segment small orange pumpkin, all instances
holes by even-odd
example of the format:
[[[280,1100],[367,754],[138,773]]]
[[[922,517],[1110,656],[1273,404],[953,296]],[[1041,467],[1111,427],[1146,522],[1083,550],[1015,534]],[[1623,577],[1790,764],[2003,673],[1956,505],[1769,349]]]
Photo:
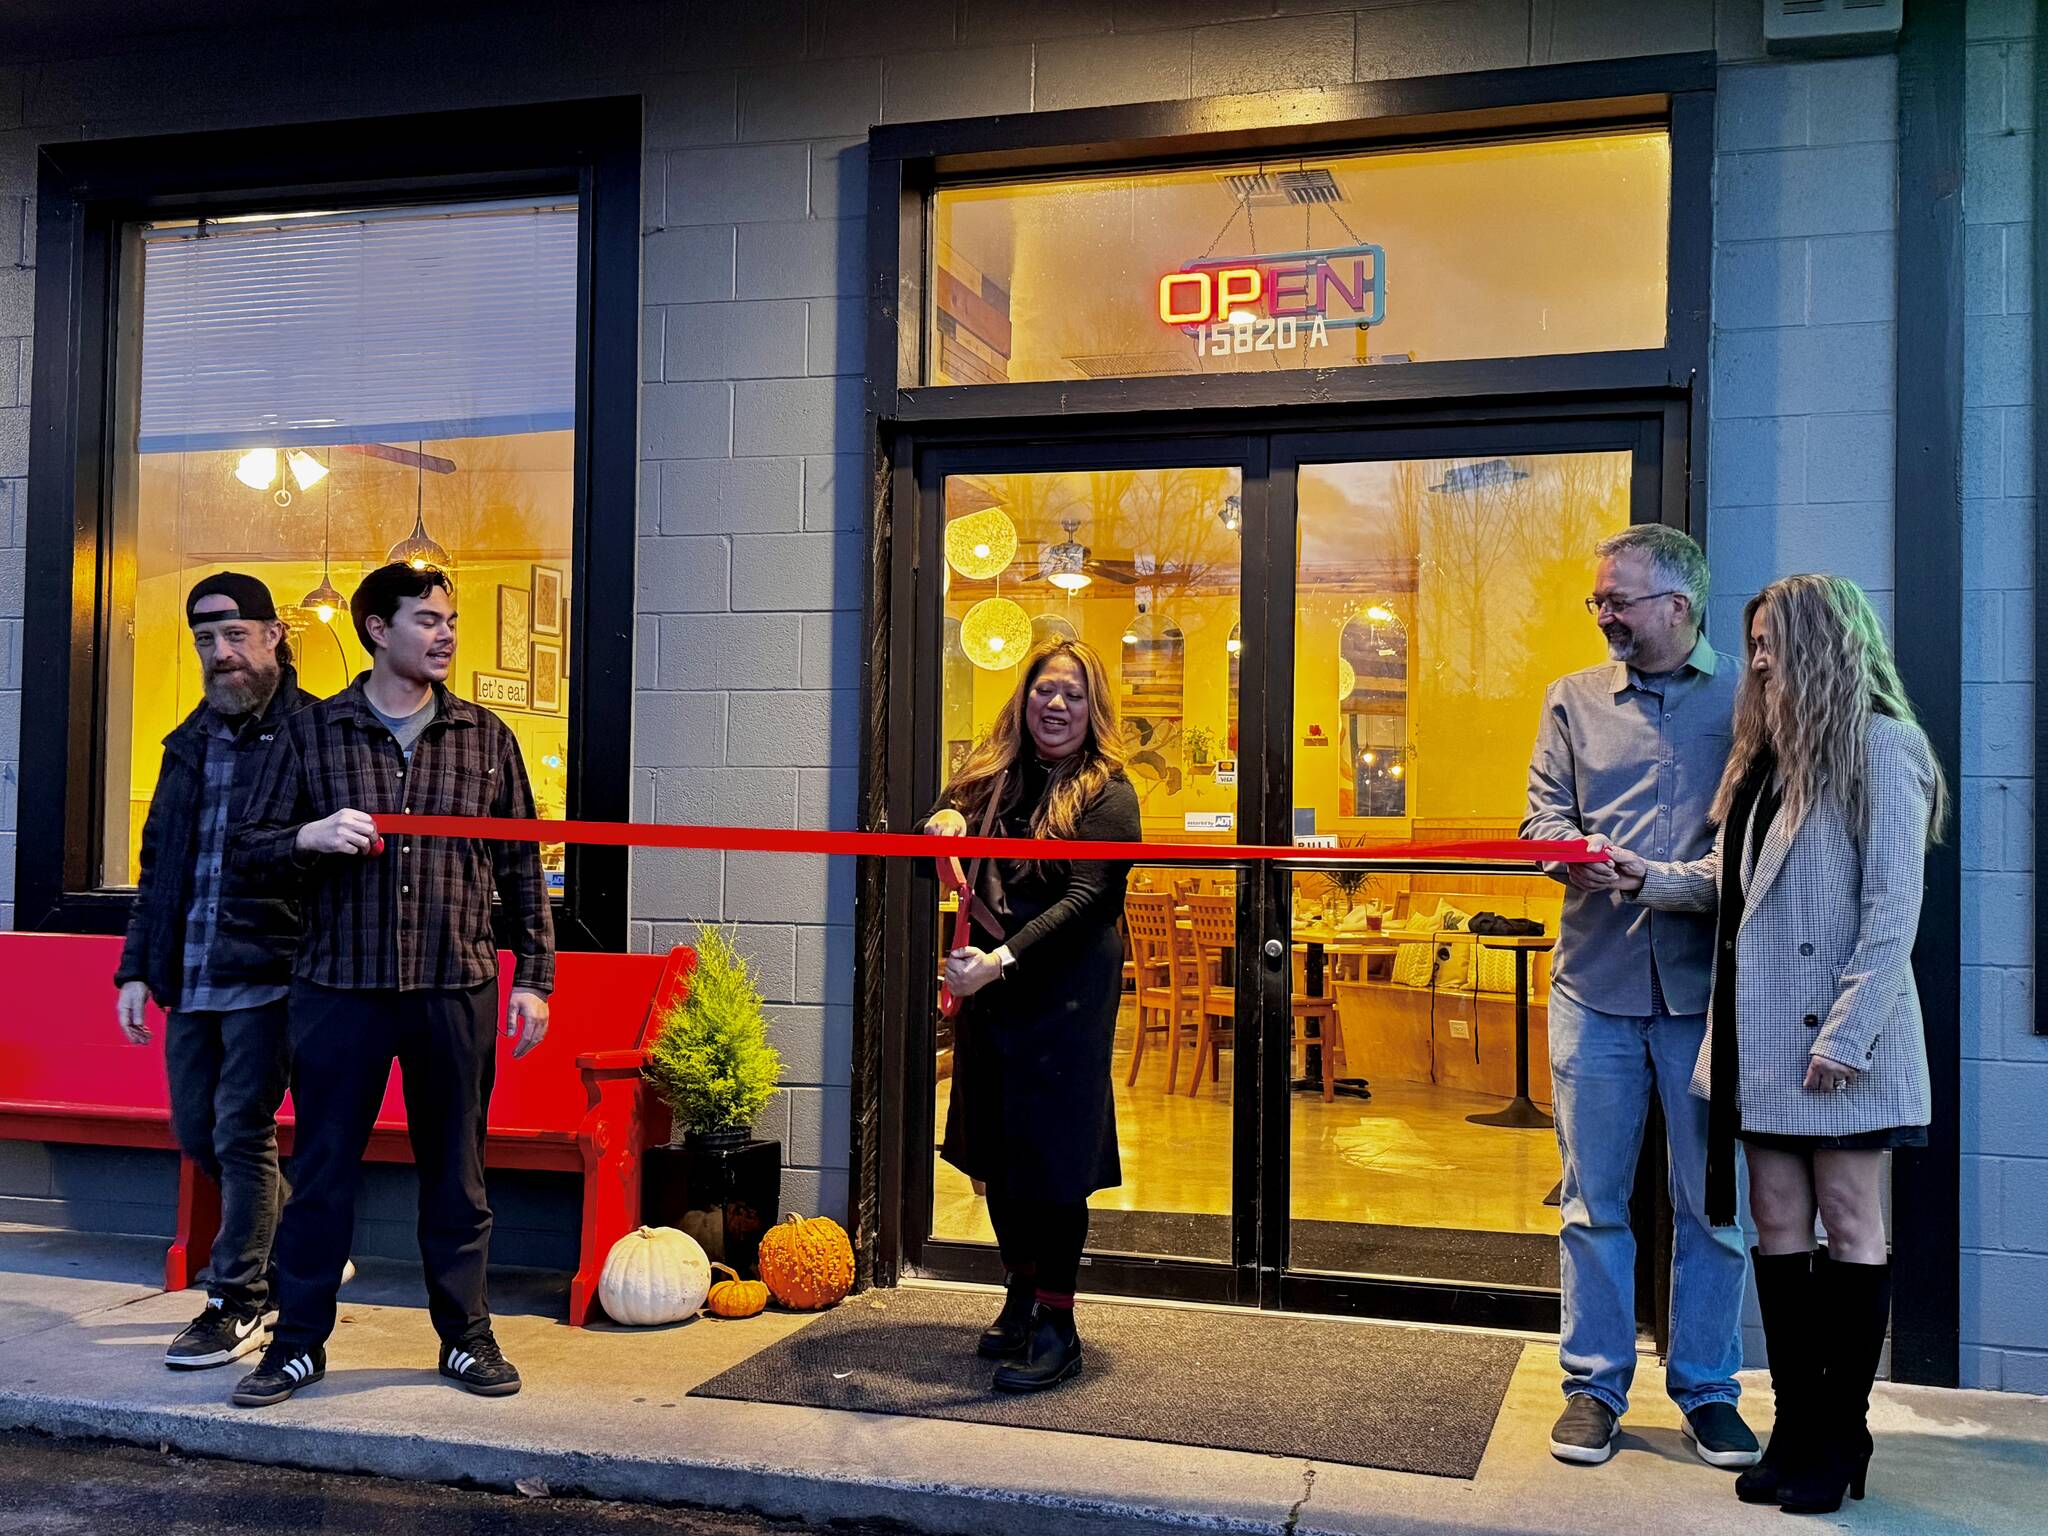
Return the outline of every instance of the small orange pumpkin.
[[[853,1284],[853,1255],[847,1233],[833,1220],[823,1217],[807,1219],[792,1214],[786,1222],[765,1232],[759,1248],[759,1274],[779,1303],[794,1310],[816,1310],[834,1305],[848,1294]]]
[[[713,1315],[723,1318],[736,1319],[752,1317],[764,1311],[770,1299],[770,1289],[764,1282],[743,1280],[730,1266],[714,1262],[710,1268],[732,1278],[716,1281],[710,1286],[705,1305]]]

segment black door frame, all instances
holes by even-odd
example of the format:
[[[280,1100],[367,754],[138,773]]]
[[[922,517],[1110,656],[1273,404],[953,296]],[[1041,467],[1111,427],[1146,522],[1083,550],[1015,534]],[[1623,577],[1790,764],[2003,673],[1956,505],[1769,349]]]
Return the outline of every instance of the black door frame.
[[[870,542],[863,645],[862,825],[883,830],[912,825],[926,810],[910,793],[920,751],[909,657],[917,642],[916,573],[924,552],[918,522],[920,454],[939,442],[1083,444],[1107,436],[1267,432],[1369,422],[1377,427],[1480,418],[1504,421],[1650,408],[1664,415],[1663,504],[1688,508],[1694,533],[1704,534],[1715,59],[1702,53],[1364,84],[1321,91],[884,126],[869,135],[867,421],[870,462]],[[1662,348],[1590,355],[1411,364],[1402,367],[933,387],[922,384],[928,197],[945,180],[1222,160],[1267,151],[1420,144],[1652,123],[1669,127],[1672,171],[1666,336]],[[909,1166],[930,1150],[907,1147],[907,1020],[923,995],[920,981],[892,936],[912,906],[914,874],[902,861],[862,860],[857,879],[852,1138],[856,1262],[863,1283],[894,1284],[907,1257],[905,1184]],[[1111,1283],[1118,1267],[1096,1265],[1090,1283]]]
[[[896,531],[917,550],[908,607],[913,627],[891,671],[908,674],[908,719],[910,804],[928,808],[941,788],[935,743],[940,739],[943,485],[949,475],[1237,465],[1243,474],[1241,621],[1246,641],[1241,671],[1238,822],[1246,840],[1285,846],[1290,838],[1296,469],[1306,463],[1624,450],[1632,455],[1631,520],[1685,522],[1684,401],[1649,399],[1515,406],[1476,412],[1446,407],[1403,422],[1386,412],[1354,409],[1340,421],[1267,413],[1230,431],[1158,428],[1142,435],[1096,418],[1064,433],[1039,429],[990,434],[956,430],[897,443],[917,488]],[[1261,960],[1267,940],[1288,941],[1292,873],[1318,867],[1308,860],[1239,867],[1237,975],[1258,980],[1240,987],[1233,1073],[1230,1256],[1226,1261],[1090,1253],[1084,1273],[1089,1290],[1294,1310],[1325,1310],[1407,1320],[1554,1331],[1560,1322],[1558,1294],[1540,1288],[1292,1271],[1288,1266],[1291,1114],[1287,967]],[[1000,1280],[1000,1261],[989,1245],[931,1237],[936,1071],[930,1029],[936,1002],[936,881],[928,868],[907,868],[884,948],[904,961],[907,984],[890,1077],[900,1087],[894,1143],[901,1175],[897,1258],[904,1272],[935,1279]],[[1490,867],[1431,862],[1387,866],[1396,872]]]

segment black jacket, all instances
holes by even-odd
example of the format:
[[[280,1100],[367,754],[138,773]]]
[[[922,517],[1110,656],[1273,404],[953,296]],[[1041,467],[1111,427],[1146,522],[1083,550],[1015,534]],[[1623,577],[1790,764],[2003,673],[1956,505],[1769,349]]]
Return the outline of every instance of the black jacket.
[[[142,833],[139,879],[114,984],[143,981],[160,1008],[175,1008],[181,994],[185,919],[197,846],[197,816],[204,788],[205,736],[201,727],[210,707],[202,702],[164,740],[164,757]],[[231,861],[224,861],[222,898],[214,951],[214,974],[219,981],[287,984],[300,928],[297,891],[267,887],[260,890],[234,878]],[[289,715],[318,700],[299,686],[295,669],[287,664],[264,715],[237,736],[233,816],[238,819],[265,750]]]

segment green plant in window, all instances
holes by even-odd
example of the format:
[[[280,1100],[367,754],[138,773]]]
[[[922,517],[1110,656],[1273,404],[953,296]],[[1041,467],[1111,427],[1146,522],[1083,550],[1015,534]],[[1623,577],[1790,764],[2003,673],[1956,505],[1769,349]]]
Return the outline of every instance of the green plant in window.
[[[645,1076],[670,1108],[678,1127],[700,1133],[746,1130],[778,1086],[780,1055],[767,1042],[764,1004],[749,963],[736,946],[733,929],[705,925],[697,939],[698,964],[690,976],[687,996],[668,1010],[649,1049]]]
[[[1184,739],[1190,755],[1190,761],[1197,766],[1206,765],[1210,760],[1210,756],[1215,740],[1213,732],[1208,728],[1196,726],[1185,731]]]
[[[1353,866],[1340,868],[1328,874],[1329,884],[1343,895],[1346,911],[1350,910],[1356,903],[1359,892],[1363,889],[1371,890],[1376,896],[1379,889],[1378,883],[1365,869]]]

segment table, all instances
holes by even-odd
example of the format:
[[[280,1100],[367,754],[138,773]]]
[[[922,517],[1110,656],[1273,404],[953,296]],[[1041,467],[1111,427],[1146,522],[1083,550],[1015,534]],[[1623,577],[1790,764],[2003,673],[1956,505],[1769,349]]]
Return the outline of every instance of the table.
[[[1325,943],[1338,937],[1338,932],[1324,925],[1303,925],[1293,930],[1293,947],[1304,951],[1305,992],[1319,998],[1326,995]],[[1318,1020],[1318,1038],[1311,1044],[1316,1055],[1312,1060],[1304,1050],[1304,1065],[1307,1075],[1290,1083],[1292,1091],[1322,1094],[1320,1053],[1329,1046],[1321,1037],[1324,1024]],[[1368,1080],[1360,1076],[1333,1079],[1333,1093],[1364,1099],[1371,1099]],[[1326,1017],[1330,1027],[1341,1027],[1335,1017],[1333,1001],[1331,1011]],[[1288,979],[1291,992],[1292,975]]]
[[[1529,1096],[1529,960],[1532,953],[1553,950],[1557,941],[1554,935],[1523,935],[1491,937],[1475,935],[1476,940],[1483,948],[1513,951],[1515,964],[1516,1088],[1514,1099],[1500,1111],[1467,1115],[1468,1123],[1499,1127],[1522,1128],[1547,1128],[1555,1125],[1552,1117],[1536,1106]]]

